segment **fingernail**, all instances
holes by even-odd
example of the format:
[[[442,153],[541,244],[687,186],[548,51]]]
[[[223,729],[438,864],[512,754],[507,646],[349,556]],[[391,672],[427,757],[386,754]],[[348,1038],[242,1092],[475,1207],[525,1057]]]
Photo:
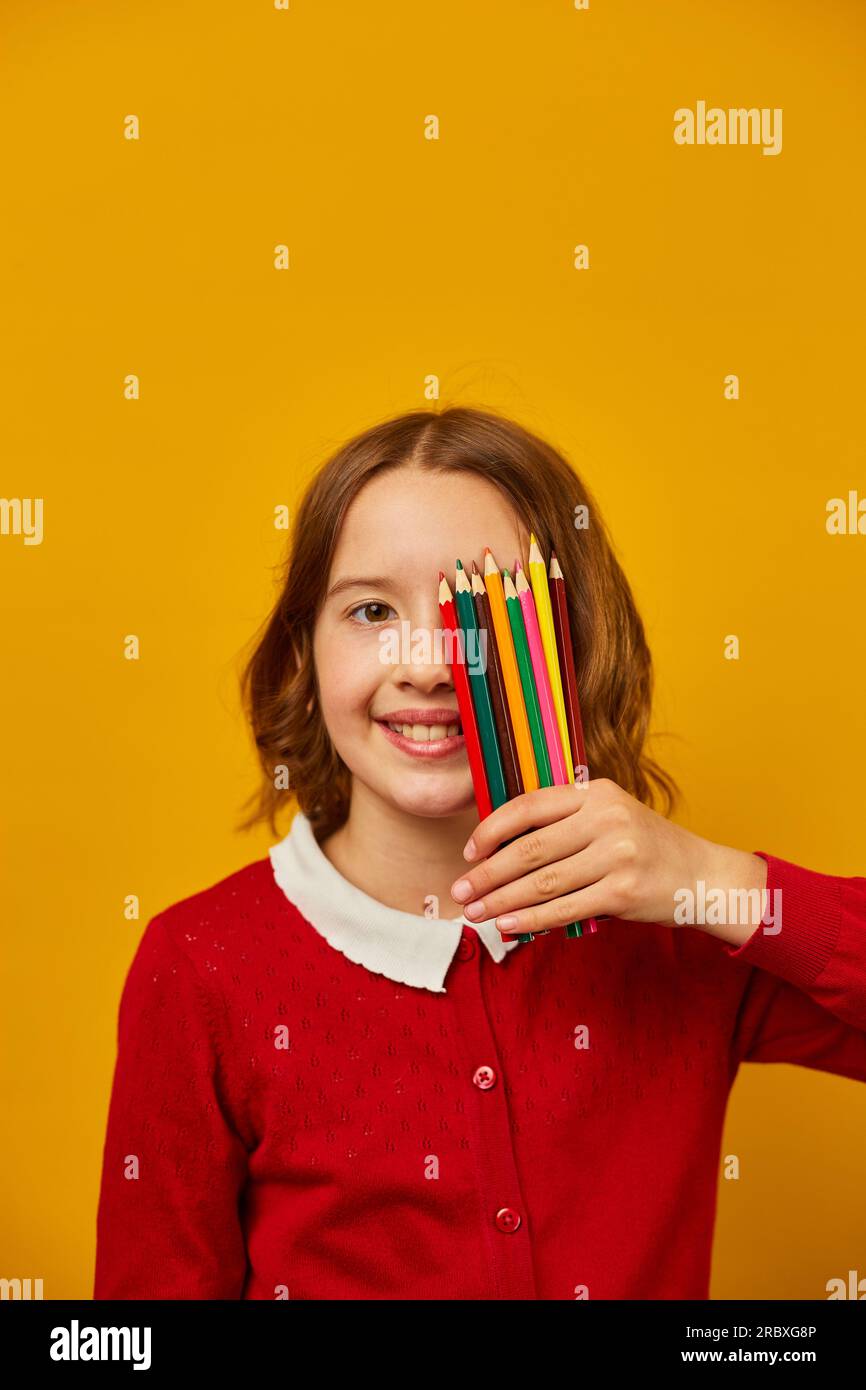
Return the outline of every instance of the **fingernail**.
[[[520,925],[520,920],[518,916],[514,915],[506,915],[496,919],[496,927],[502,930],[508,930],[516,928]]]
[[[472,860],[476,855],[477,851],[474,839],[470,838],[465,847],[463,853],[465,859]]]
[[[473,891],[471,883],[468,879],[460,879],[452,885],[451,893],[453,898],[457,901],[462,902],[470,898]]]
[[[482,900],[470,904],[464,908],[464,915],[472,919],[482,919],[485,914],[485,906]]]

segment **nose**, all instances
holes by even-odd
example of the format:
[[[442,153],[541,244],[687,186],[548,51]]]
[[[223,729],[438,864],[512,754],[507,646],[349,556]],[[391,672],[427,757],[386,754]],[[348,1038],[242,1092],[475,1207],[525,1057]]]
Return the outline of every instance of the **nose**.
[[[434,597],[432,603],[415,606],[411,619],[406,643],[401,645],[401,662],[394,672],[395,682],[399,685],[410,685],[428,694],[439,689],[454,690],[453,680],[448,658],[448,650],[438,605]]]

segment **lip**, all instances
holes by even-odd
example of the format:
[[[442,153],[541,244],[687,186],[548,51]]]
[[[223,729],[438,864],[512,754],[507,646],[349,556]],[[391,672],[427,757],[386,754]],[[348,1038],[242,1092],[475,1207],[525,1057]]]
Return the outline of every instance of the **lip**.
[[[375,720],[387,740],[396,748],[416,759],[425,760],[439,760],[448,758],[464,751],[465,741],[463,733],[430,743],[419,742],[409,739],[389,728],[387,723]],[[428,719],[396,720],[393,722],[432,723],[446,724],[457,722],[453,713],[450,719],[437,718],[432,720]]]
[[[443,707],[441,708],[404,708],[378,716],[374,716],[376,722],[433,725],[438,724],[446,726],[461,722],[458,710]]]

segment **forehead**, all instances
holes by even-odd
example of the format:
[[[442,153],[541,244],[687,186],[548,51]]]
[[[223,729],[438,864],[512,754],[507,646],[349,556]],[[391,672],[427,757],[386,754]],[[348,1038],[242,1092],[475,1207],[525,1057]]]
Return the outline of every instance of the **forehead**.
[[[485,546],[490,546],[499,565],[511,567],[516,553],[522,553],[524,537],[528,535],[511,499],[487,479],[469,472],[438,473],[409,465],[375,476],[364,487],[348,508],[335,550],[330,577],[332,582],[355,570],[362,573],[399,572],[429,585],[441,567],[449,575],[458,557],[469,568],[473,559],[481,566]]]

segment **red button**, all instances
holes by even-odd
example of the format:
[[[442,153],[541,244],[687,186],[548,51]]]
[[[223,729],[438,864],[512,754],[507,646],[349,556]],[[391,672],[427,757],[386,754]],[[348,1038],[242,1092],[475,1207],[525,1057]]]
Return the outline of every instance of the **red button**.
[[[496,1075],[493,1069],[487,1065],[483,1065],[478,1068],[474,1074],[473,1079],[474,1084],[481,1089],[489,1089],[496,1084]]]
[[[458,959],[462,961],[466,961],[472,958],[475,953],[475,944],[472,938],[469,934],[464,932],[461,936],[456,953]]]
[[[521,1223],[521,1219],[520,1214],[508,1207],[503,1207],[496,1213],[495,1222],[499,1230],[506,1233],[512,1233],[517,1230]]]

